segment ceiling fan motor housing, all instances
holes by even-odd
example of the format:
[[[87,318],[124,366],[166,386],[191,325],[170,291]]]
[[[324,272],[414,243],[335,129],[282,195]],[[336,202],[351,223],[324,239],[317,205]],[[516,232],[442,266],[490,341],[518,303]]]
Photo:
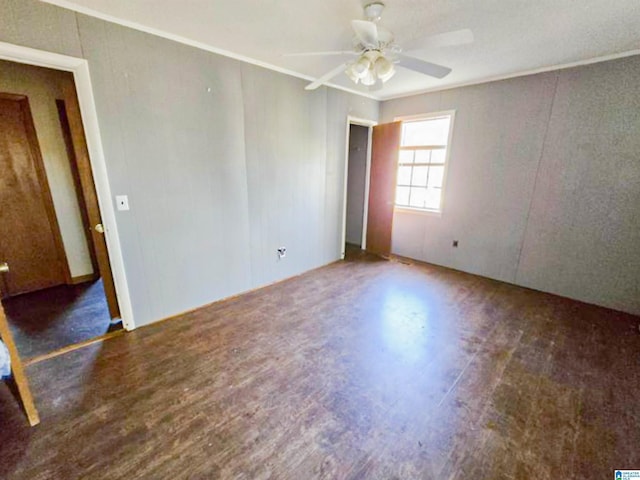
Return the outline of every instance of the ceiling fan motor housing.
[[[364,8],[365,17],[370,21],[376,22],[376,21],[380,20],[383,11],[385,7],[384,3],[380,2],[372,2],[374,3],[367,4]]]

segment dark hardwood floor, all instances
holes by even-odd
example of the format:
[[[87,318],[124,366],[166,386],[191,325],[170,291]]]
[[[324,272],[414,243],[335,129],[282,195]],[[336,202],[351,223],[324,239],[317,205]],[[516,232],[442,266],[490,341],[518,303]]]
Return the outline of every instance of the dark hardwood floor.
[[[16,344],[22,358],[26,359],[52,352],[66,346],[84,341],[104,334],[110,329],[110,317],[105,295],[101,280],[75,285],[65,285],[46,289],[6,299],[2,301]]]
[[[434,266],[383,261],[364,255],[298,277],[32,366],[27,368],[43,423],[31,430],[5,386],[0,386],[0,478],[9,479],[429,479],[612,479],[614,468],[640,468],[640,382],[638,317],[621,313]]]

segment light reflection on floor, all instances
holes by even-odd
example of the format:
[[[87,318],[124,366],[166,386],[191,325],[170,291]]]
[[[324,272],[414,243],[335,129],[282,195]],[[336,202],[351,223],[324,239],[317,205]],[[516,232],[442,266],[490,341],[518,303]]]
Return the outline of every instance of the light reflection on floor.
[[[424,300],[417,297],[411,292],[393,287],[385,290],[382,304],[381,319],[381,334],[384,342],[388,349],[406,360],[415,362],[421,360],[426,353],[428,346],[430,311]]]

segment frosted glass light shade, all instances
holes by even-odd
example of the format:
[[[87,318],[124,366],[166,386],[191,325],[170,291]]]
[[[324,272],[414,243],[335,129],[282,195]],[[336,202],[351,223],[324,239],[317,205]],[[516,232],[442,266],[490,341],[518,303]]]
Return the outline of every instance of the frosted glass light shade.
[[[366,77],[372,66],[370,61],[366,56],[362,56],[353,64],[352,68],[353,74],[357,77],[361,79]]]
[[[392,62],[391,62],[381,55],[376,61],[374,65],[375,72],[378,78],[384,82],[390,79],[395,73],[395,68]]]
[[[376,78],[374,73],[372,69],[368,69],[367,73],[361,80],[362,84],[366,86],[373,86],[376,82]]]
[[[345,72],[348,77],[357,85],[360,82],[360,78],[355,74],[354,69],[354,65],[350,65],[346,70]]]

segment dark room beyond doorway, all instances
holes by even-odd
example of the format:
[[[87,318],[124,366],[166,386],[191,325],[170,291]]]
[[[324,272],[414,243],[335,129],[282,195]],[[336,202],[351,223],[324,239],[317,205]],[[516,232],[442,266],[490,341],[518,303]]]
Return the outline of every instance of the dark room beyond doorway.
[[[363,239],[363,220],[365,208],[366,186],[367,155],[369,128],[361,125],[351,124],[349,130],[349,147],[347,189],[346,226],[346,244],[349,246],[362,247]]]

